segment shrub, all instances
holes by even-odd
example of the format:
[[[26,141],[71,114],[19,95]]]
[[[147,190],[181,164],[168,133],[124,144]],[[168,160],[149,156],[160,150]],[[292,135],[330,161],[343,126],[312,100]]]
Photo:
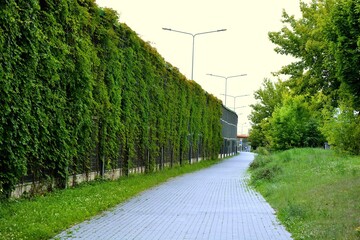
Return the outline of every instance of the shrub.
[[[273,166],[266,165],[255,170],[252,175],[252,181],[254,182],[264,180],[270,181],[278,174],[282,171],[281,167],[280,167],[277,165],[271,165]]]
[[[260,155],[270,155],[270,152],[264,147],[258,147],[254,152]]]

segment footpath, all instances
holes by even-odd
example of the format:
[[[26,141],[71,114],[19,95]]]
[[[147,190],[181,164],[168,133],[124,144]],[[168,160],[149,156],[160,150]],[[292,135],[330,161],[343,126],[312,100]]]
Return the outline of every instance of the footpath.
[[[89,239],[146,240],[174,240],[178,239],[199,240],[288,240],[292,237],[277,220],[274,211],[262,196],[247,186],[248,177],[246,171],[254,157],[253,153],[243,153],[228,159],[207,169],[177,177],[163,184],[144,192],[136,197],[99,216],[75,226],[58,235],[55,239]]]

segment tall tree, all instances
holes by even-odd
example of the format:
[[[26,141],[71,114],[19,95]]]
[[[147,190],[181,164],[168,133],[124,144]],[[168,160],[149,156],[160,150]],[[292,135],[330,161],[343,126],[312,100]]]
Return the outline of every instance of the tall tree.
[[[250,140],[253,148],[255,149],[259,146],[264,146],[269,145],[266,136],[266,132],[269,125],[269,119],[271,118],[272,114],[277,107],[281,106],[282,102],[282,96],[287,90],[283,82],[279,81],[275,83],[272,82],[268,79],[264,79],[261,89],[257,90],[254,94],[254,97],[259,101],[255,104],[251,105],[253,109],[248,119],[252,122],[252,129],[250,133]]]
[[[293,95],[315,96],[316,100],[311,101],[313,111],[321,112],[321,108],[332,109],[326,113],[323,121],[325,125],[322,130],[330,142],[342,149],[353,149],[352,152],[358,152],[356,145],[340,137],[334,137],[339,136],[344,132],[355,133],[360,131],[358,126],[360,103],[360,56],[359,52],[360,46],[360,0],[313,0],[310,4],[300,3],[302,17],[298,19],[283,12],[283,21],[285,25],[279,32],[269,32],[269,39],[277,45],[276,52],[294,57],[298,60],[284,67],[277,74],[287,74],[291,77],[285,83],[290,89]],[[276,126],[276,122],[273,118],[272,125]],[[345,118],[347,124],[342,124]],[[279,112],[274,117],[279,117]]]
[[[286,25],[278,32],[269,32],[269,40],[278,46],[275,49],[276,52],[284,55],[289,55],[296,58],[296,61],[287,65],[282,67],[278,74],[285,74],[291,76],[286,84],[290,87],[295,94],[315,94],[320,91],[337,99],[337,90],[339,87],[339,82],[336,77],[333,56],[330,50],[327,38],[325,36],[325,32],[329,26],[329,13],[333,7],[333,1],[329,0],[313,0],[311,4],[300,3],[302,16],[299,20],[283,11],[282,22]]]
[[[357,69],[360,64],[360,2],[357,0],[313,0],[310,4],[301,3],[302,18],[296,20],[294,16],[289,16],[284,10],[282,22],[286,24],[279,32],[270,32],[269,37],[272,42],[277,45],[276,52],[295,57],[297,61],[283,67],[277,74],[286,74],[290,75],[290,79],[287,84],[298,94],[315,94],[320,91],[325,94],[332,97],[332,102],[335,107],[339,96],[343,91],[350,92],[355,96],[354,103],[357,110],[360,106],[360,71]]]
[[[341,0],[340,1],[336,1],[329,15],[329,21],[328,26],[325,30],[325,35],[329,43],[330,52],[331,54],[336,78],[342,83],[341,90],[352,93],[354,97],[354,108],[359,111],[360,109],[360,72],[359,68],[360,64],[360,0]]]

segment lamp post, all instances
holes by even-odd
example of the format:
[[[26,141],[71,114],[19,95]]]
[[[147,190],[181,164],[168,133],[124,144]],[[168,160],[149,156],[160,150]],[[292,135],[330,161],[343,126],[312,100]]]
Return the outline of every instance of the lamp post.
[[[247,107],[245,106],[243,106],[235,108],[236,102],[236,98],[240,97],[251,96],[247,94],[245,95],[240,95],[236,96],[228,95],[226,96],[232,97],[234,100],[234,112],[235,110],[235,109],[243,107]],[[225,96],[225,94],[220,94],[223,95]]]
[[[243,134],[243,129],[246,124],[247,126],[247,123],[245,122],[241,124],[241,134]]]
[[[176,30],[168,28],[162,28],[163,30],[175,32],[184,34],[191,35],[193,39],[192,42],[192,61],[191,80],[193,80],[194,61],[194,56],[195,38],[196,36],[206,34],[220,32],[228,30],[226,29],[222,29],[211,31],[195,33],[195,34],[187,32],[181,31]]]
[[[224,93],[225,97],[225,105],[226,107],[227,93],[227,79],[238,77],[245,76],[248,74],[243,74],[231,76],[226,77],[224,76],[217,75],[211,74],[207,74],[207,75],[215,77],[224,78],[225,80],[225,95]]]

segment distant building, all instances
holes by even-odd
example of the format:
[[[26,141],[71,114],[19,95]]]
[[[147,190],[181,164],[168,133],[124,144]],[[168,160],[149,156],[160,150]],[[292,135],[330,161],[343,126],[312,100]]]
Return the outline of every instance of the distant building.
[[[248,140],[249,135],[245,134],[239,134],[237,135],[238,143],[238,147],[239,151],[250,152],[251,148],[251,144]]]
[[[238,152],[237,130],[238,119],[238,115],[235,112],[228,108],[223,105],[222,106],[222,116],[220,120],[222,125],[222,131],[223,143],[220,152],[221,157],[224,157],[234,155]]]

